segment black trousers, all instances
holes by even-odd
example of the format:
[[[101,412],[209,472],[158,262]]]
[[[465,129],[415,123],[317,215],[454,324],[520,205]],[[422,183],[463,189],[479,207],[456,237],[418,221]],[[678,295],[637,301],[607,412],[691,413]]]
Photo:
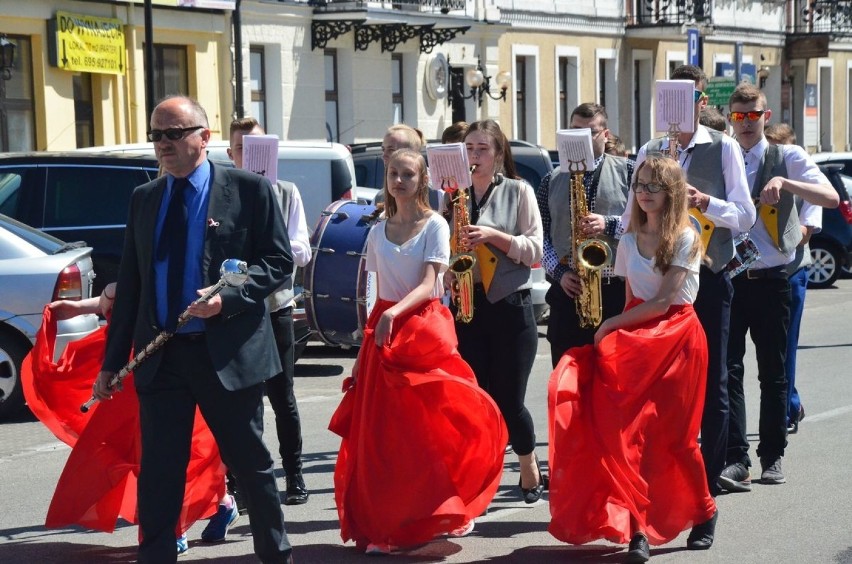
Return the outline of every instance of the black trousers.
[[[262,384],[231,392],[224,388],[210,362],[204,337],[193,340],[175,337],[164,346],[162,359],[157,374],[149,384],[136,387],[139,399],[142,448],[140,473],[138,481],[138,506],[141,541],[139,548],[139,563],[162,564],[177,561],[175,530],[182,506],[195,410],[197,405],[216,439],[223,461],[238,480],[248,508],[255,553],[263,563],[284,563],[291,553],[273,470],[272,459],[262,439],[263,427]]]
[[[529,290],[518,291],[493,304],[488,301],[481,286],[476,284],[474,296],[474,318],[469,324],[456,322],[455,326],[459,342],[459,352],[466,362],[472,367],[480,387],[487,391],[498,406],[506,422],[511,443],[517,455],[527,455],[534,451],[535,435],[532,418],[524,403],[529,376],[535,359],[538,340],[538,334]]]
[[[301,472],[302,437],[299,412],[294,392],[294,334],[291,308],[284,308],[270,314],[275,341],[282,366],[282,372],[266,382],[266,393],[275,414],[275,422],[282,465],[286,474],[292,476]]]
[[[750,331],[751,338],[755,346],[760,389],[759,442],[757,449],[757,457],[772,459],[783,456],[787,441],[787,396],[788,390],[786,368],[787,333],[790,321],[791,293],[789,281],[783,274],[776,278],[747,279],[744,272],[733,280],[735,293],[732,305],[727,365],[730,402],[730,425],[727,453],[727,463],[741,462],[747,466],[751,465],[748,453],[749,446],[746,428],[746,409],[743,385],[744,373],[744,357],[746,350],[746,333]]]
[[[558,281],[554,281],[546,295],[546,300],[550,308],[548,321],[547,336],[551,348],[552,366],[555,368],[564,353],[570,348],[594,343],[594,337],[597,327],[591,328],[580,328],[576,309],[575,300],[567,295],[561,287]],[[621,278],[612,277],[607,280],[603,280],[601,286],[601,293],[603,316],[603,320],[616,316],[624,311],[626,296],[625,283]]]
[[[702,265],[699,277],[699,289],[694,308],[705,331],[708,348],[708,366],[706,390],[701,429],[701,447],[710,494],[716,497],[720,492],[717,481],[726,464],[726,454],[729,425],[729,407],[727,357],[732,298],[734,293],[732,284],[726,272],[714,273],[708,268]]]

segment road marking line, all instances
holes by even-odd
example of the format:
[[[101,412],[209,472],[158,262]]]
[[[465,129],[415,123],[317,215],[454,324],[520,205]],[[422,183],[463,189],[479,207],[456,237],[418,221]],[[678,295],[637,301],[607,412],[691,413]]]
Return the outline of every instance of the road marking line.
[[[807,415],[803,423],[806,421],[811,422],[816,422],[832,418],[846,414],[852,411],[852,406],[846,406],[844,407],[836,408],[831,410],[814,415]]]

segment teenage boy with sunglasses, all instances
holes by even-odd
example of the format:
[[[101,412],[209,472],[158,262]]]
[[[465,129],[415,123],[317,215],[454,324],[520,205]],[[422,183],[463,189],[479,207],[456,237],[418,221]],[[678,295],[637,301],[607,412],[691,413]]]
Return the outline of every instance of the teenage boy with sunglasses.
[[[749,236],[761,254],[752,267],[733,278],[734,296],[732,300],[727,362],[730,415],[726,466],[719,479],[719,487],[732,492],[751,491],[743,380],[746,333],[750,331],[755,347],[760,385],[759,443],[756,451],[762,466],[761,482],[765,484],[785,483],[781,462],[786,447],[787,383],[785,368],[788,329],[790,321],[791,291],[786,265],[794,259],[797,247],[809,233],[808,229],[821,225],[821,206],[834,207],[838,205],[838,195],[813,161],[798,145],[770,145],[764,135],[764,128],[772,113],[761,90],[753,84],[741,84],[730,97],[728,119],[743,153],[748,184],[758,210],[758,216]],[[796,208],[795,196],[805,200],[800,213]]]
[[[728,430],[727,349],[730,310],[733,288],[725,267],[735,254],[733,236],[749,230],[755,219],[755,209],[749,194],[741,150],[735,141],[728,136],[699,124],[700,113],[707,105],[707,96],[703,93],[707,80],[702,68],[691,65],[683,65],[674,70],[670,78],[690,80],[695,83],[694,131],[679,134],[677,153],[679,161],[686,175],[690,206],[698,208],[715,226],[705,251],[711,262],[701,266],[699,291],[694,307],[707,336],[708,348],[708,372],[701,432],[701,447],[710,493],[715,496],[720,492],[717,482],[725,463]],[[713,542],[716,516],[709,521],[695,526],[688,537],[687,548],[695,550],[709,549]],[[636,170],[649,152],[669,153],[668,138],[650,140],[637,154]],[[622,226],[628,225],[632,201],[629,201],[622,219]]]

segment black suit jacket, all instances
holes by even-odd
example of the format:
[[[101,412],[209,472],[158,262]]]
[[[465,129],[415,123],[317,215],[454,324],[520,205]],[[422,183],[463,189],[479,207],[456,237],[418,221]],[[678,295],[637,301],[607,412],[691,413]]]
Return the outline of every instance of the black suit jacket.
[[[240,288],[225,288],[221,293],[222,313],[206,320],[207,343],[211,360],[224,387],[229,390],[242,389],[262,382],[282,371],[275,347],[270,321],[265,305],[265,298],[284,283],[293,271],[292,256],[284,222],[268,179],[252,173],[216,166],[211,163],[211,184],[207,217],[218,222],[218,226],[207,226],[201,270],[205,288],[219,281],[219,268],[226,258],[239,258],[249,264],[249,279]],[[133,190],[114,305],[107,342],[103,370],[116,372],[127,363],[131,349],[141,350],[161,332],[157,319],[153,269],[154,241],[156,222],[166,184],[165,175]],[[135,370],[136,385],[150,383],[157,371],[163,351],[158,351]]]

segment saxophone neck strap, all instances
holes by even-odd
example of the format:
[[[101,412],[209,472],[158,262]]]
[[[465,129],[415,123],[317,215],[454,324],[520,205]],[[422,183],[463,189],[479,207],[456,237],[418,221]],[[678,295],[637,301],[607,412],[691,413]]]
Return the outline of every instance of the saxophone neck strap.
[[[480,216],[480,211],[487,203],[495,187],[495,183],[492,182],[479,202],[477,202],[475,194],[472,188],[470,192],[471,214],[470,220],[472,225],[476,225]]]

